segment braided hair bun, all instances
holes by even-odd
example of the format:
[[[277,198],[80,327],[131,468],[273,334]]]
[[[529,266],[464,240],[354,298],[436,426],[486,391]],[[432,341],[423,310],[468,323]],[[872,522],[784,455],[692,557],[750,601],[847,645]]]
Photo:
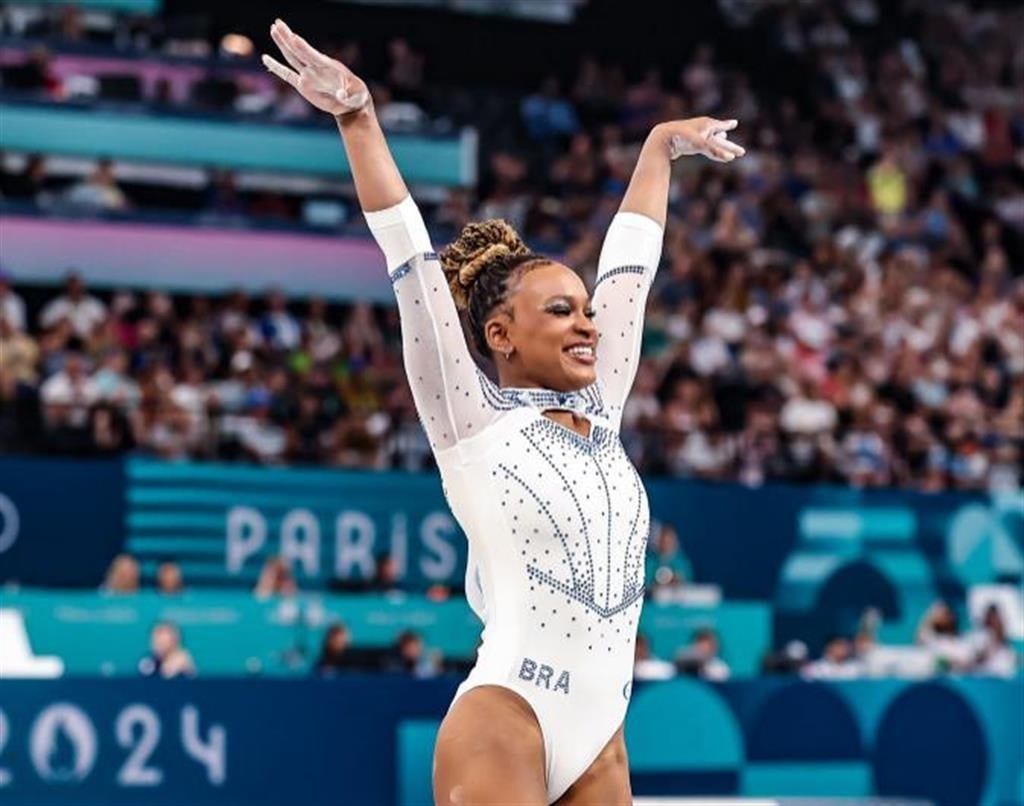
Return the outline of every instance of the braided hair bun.
[[[491,219],[486,221],[471,223],[465,226],[456,240],[440,252],[440,260],[458,310],[468,310],[470,294],[482,273],[488,271],[508,269],[516,258],[533,256],[529,249],[512,226],[502,219]]]

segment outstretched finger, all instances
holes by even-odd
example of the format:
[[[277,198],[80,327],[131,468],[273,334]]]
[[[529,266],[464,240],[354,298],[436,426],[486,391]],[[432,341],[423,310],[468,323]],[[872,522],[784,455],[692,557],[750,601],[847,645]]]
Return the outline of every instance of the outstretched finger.
[[[289,45],[295,54],[308,65],[316,67],[330,67],[331,59],[313,47],[302,37],[291,30],[283,20],[277,20],[277,24],[283,32]]]
[[[738,144],[731,141],[726,138],[723,134],[715,137],[715,144],[721,148],[727,150],[737,156],[744,156],[746,152],[744,148]]]
[[[262,57],[262,62],[269,71],[283,80],[298,90],[300,75],[268,55],[264,54]]]
[[[716,132],[725,131],[730,131],[734,129],[738,126],[738,120],[734,119],[724,120],[716,120],[718,119],[712,121],[712,130]]]
[[[288,62],[295,70],[300,71],[307,66],[305,62],[293,49],[283,30],[276,22],[271,28],[271,36],[281,53]]]
[[[705,150],[705,154],[710,158],[716,161],[723,162],[730,162],[735,158],[735,154],[723,148],[716,142],[712,141]]]

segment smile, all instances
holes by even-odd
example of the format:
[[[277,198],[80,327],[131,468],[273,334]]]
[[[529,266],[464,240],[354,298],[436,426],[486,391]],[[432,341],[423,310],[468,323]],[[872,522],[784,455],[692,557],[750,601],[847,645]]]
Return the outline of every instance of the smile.
[[[595,351],[593,345],[576,345],[565,350],[572,358],[580,363],[587,365],[593,365],[596,361]]]

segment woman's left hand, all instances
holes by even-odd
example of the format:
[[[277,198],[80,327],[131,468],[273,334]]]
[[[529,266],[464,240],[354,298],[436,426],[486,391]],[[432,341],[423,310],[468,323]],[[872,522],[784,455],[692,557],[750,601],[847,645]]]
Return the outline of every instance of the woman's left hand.
[[[665,139],[670,159],[674,160],[682,156],[702,154],[710,159],[720,162],[729,162],[745,154],[745,149],[728,139],[727,133],[738,126],[738,120],[720,120],[708,117],[695,118],[658,124],[655,128]]]

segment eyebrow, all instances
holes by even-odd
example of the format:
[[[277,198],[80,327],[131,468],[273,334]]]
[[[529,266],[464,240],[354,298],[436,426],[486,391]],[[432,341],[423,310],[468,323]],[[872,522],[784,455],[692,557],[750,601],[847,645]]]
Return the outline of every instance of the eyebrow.
[[[563,294],[561,295],[556,295],[546,300],[545,304],[549,304],[556,301],[568,301],[570,304],[574,301],[575,297]],[[585,302],[587,304],[592,304],[592,296],[587,295]]]

